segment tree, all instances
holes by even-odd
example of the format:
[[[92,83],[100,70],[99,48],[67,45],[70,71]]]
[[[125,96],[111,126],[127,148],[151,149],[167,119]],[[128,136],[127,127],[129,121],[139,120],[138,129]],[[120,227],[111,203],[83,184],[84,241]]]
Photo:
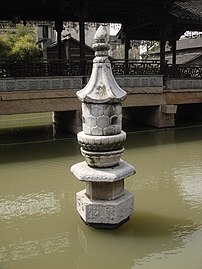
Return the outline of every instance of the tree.
[[[0,59],[3,60],[9,60],[13,62],[20,61],[26,61],[39,59],[41,56],[41,51],[39,47],[36,43],[36,32],[33,26],[25,26],[20,24],[14,29],[8,29],[4,34],[0,35]]]
[[[142,59],[147,59],[149,55],[150,52],[153,51],[158,50],[160,46],[160,42],[156,41],[143,40],[142,39],[141,44],[143,51],[144,52],[140,55],[144,58]]]

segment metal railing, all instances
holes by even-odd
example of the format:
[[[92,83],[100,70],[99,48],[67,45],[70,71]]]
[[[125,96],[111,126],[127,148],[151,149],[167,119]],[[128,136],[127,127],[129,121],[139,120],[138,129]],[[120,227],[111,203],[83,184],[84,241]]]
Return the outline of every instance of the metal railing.
[[[126,60],[128,61],[122,60],[112,60],[111,63],[113,75],[155,75],[160,74],[160,61],[154,60]]]
[[[195,79],[202,79],[202,66],[190,66],[175,64],[177,65],[168,65],[166,66],[164,74],[165,78],[172,78]]]
[[[19,77],[33,77],[56,76],[90,76],[92,69],[92,61],[80,61],[58,60],[50,60],[46,61],[21,62],[16,63],[6,62],[0,62],[0,78]],[[128,61],[122,60],[111,60],[112,71],[114,75],[140,75],[159,74],[160,70],[160,61],[151,61],[129,60]]]
[[[92,61],[88,61],[84,60],[82,61],[58,60],[42,60],[44,61],[22,62],[15,63],[7,62],[0,62],[0,79],[3,78],[35,77],[58,76],[90,76],[92,69]],[[171,65],[165,64],[163,69],[161,66],[160,61],[156,60],[111,60],[112,71],[114,75],[127,75],[131,76],[140,75],[157,75],[161,74],[164,75],[164,78],[181,78],[202,79],[202,66]]]
[[[49,61],[43,61],[21,62],[16,63],[6,62],[0,62],[0,78],[19,77],[34,77],[55,76],[80,76],[82,75],[81,64],[80,62],[76,62],[65,60],[66,61],[60,60],[53,60]]]

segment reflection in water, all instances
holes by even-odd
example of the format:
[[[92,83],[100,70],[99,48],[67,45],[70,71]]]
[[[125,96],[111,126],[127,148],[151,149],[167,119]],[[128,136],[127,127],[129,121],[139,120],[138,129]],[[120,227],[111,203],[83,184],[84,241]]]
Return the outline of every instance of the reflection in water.
[[[39,256],[47,255],[55,252],[58,253],[66,252],[70,245],[68,232],[63,232],[65,233],[60,233],[52,237],[43,239],[25,241],[20,240],[18,241],[0,248],[0,254],[1,262],[5,262],[11,260],[15,260],[19,261],[20,260],[33,258]]]
[[[126,183],[126,188],[135,193],[135,212],[129,221],[116,230],[97,230],[87,226],[82,222],[76,211],[75,198],[75,193],[84,188],[83,184],[74,178],[69,170],[72,164],[82,160],[75,137],[62,140],[57,140],[46,142],[12,145],[0,145],[0,169],[1,173],[0,184],[0,268],[17,269],[54,269],[58,267],[62,269],[95,269],[112,268],[123,269],[168,269],[173,268],[182,269],[200,269],[202,262],[201,252],[202,248],[202,190],[201,186],[202,170],[202,127],[190,129],[152,131],[129,134],[125,144],[126,150],[122,158],[137,167],[137,174],[131,177]]]
[[[198,158],[191,157],[193,158],[188,159],[187,163],[183,163],[181,167],[179,168],[180,167],[173,168],[174,177],[176,182],[179,186],[179,190],[184,200],[186,200],[190,205],[198,207],[198,203],[202,205],[202,167],[201,169],[202,164]],[[194,173],[193,171],[194,168]],[[186,173],[186,178],[185,176]]]
[[[32,193],[24,195],[24,194],[17,197],[9,197],[9,196],[5,198],[0,200],[0,220],[3,219],[7,219],[23,217],[28,217],[28,215],[37,215],[39,216],[47,214],[55,214],[60,211],[60,204],[54,193],[48,192],[50,193]]]
[[[134,259],[134,266],[131,267],[131,269],[156,268],[163,268],[167,269],[174,268],[181,268],[186,269],[195,268],[200,269],[201,267],[201,258],[198,251],[192,251],[199,249],[200,252],[202,248],[201,242],[202,234],[202,229],[200,230],[194,231],[191,235],[187,237],[187,239],[181,247],[175,248],[171,250],[168,250],[157,253],[152,253],[146,256],[141,259]],[[192,252],[192,254],[190,257],[190,252]]]
[[[108,268],[109,264],[114,266],[111,268],[136,268],[137,264],[147,266],[148,261],[152,259],[162,259],[168,255],[175,255],[182,252],[186,243],[196,227],[192,222],[192,221],[177,217],[173,218],[160,215],[145,211],[138,211],[130,220],[130,221],[118,230],[114,231],[108,231],[102,230],[96,232],[96,242],[93,236],[94,232],[93,231],[89,232],[89,228],[84,226],[79,226],[77,231],[78,233],[78,241],[83,250],[84,255],[79,258],[79,268],[90,268],[92,261],[96,263],[96,268]],[[124,259],[116,259],[120,254]],[[92,257],[92,259],[86,259],[86,255]],[[96,257],[97,261],[95,261],[93,257]]]

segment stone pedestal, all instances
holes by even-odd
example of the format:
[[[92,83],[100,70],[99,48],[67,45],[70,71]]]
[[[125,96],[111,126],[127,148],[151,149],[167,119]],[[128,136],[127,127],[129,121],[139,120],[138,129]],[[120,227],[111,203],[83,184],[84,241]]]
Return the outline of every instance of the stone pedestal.
[[[159,128],[170,127],[174,127],[175,125],[175,115],[177,111],[177,106],[175,105],[163,105],[159,106],[154,116],[154,121],[156,124],[155,126]]]
[[[84,221],[89,225],[97,223],[100,224],[106,224],[109,228],[108,224],[114,225],[115,223],[116,226],[121,223],[131,215],[133,211],[134,203],[134,195],[130,193],[124,189],[124,179],[134,174],[134,167],[122,160],[120,160],[116,165],[111,167],[105,168],[98,168],[90,167],[85,161],[72,166],[71,170],[78,179],[82,181],[86,182],[86,189],[82,191],[77,193],[77,209],[81,216]]]
[[[128,220],[133,211],[134,203],[134,195],[124,189],[124,179],[136,173],[134,167],[122,160],[121,157],[124,151],[123,145],[126,138],[126,134],[122,129],[122,107],[121,102],[126,98],[126,92],[119,87],[114,78],[111,71],[111,66],[108,57],[108,52],[109,47],[106,41],[106,31],[102,25],[95,34],[95,42],[94,47],[95,51],[95,55],[92,72],[89,82],[81,91],[77,92],[77,96],[82,102],[82,124],[83,130],[77,134],[78,141],[81,146],[81,153],[86,160],[71,166],[71,170],[78,179],[85,182],[86,188],[82,191],[78,192],[76,196],[77,202],[77,209],[83,221],[87,224],[97,228],[115,228]]]
[[[124,220],[128,220],[130,215],[133,213],[134,203],[134,198],[133,194],[125,190],[123,195],[113,200],[108,201],[106,200],[90,199],[86,194],[85,189],[77,193],[77,209],[82,218],[86,224],[90,225],[97,224],[102,224],[102,227],[112,225],[116,225],[122,224]]]
[[[70,132],[74,134],[77,134],[80,130],[81,132],[81,111],[79,110],[74,110],[72,111],[65,111],[53,112],[52,115],[52,122],[56,125],[58,129],[62,129]]]
[[[175,115],[177,111],[177,106],[175,105],[162,105],[160,106],[155,107],[151,110],[150,111],[150,115],[147,116],[146,121],[149,124],[155,127],[159,128],[170,127],[174,127],[175,125]]]

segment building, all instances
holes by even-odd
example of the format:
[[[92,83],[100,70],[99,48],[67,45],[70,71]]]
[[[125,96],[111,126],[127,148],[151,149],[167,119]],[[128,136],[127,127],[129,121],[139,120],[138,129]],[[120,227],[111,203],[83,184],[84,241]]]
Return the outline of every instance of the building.
[[[202,65],[202,35],[199,33],[193,37],[186,37],[186,35],[184,35],[181,39],[177,41],[176,50],[176,64],[184,64],[193,66]],[[172,64],[172,47],[167,43],[165,50],[165,59],[168,64]],[[147,59],[155,60],[159,60],[160,58],[160,50],[156,50],[149,53],[149,55]]]
[[[78,40],[74,38],[70,35],[67,35],[66,37],[61,40],[61,59],[77,61],[80,61],[80,45]],[[58,59],[58,46],[57,42],[55,42],[47,46],[47,59],[52,60],[54,59]],[[88,60],[92,61],[94,57],[94,49],[87,45],[85,45],[85,50],[86,60]]]

